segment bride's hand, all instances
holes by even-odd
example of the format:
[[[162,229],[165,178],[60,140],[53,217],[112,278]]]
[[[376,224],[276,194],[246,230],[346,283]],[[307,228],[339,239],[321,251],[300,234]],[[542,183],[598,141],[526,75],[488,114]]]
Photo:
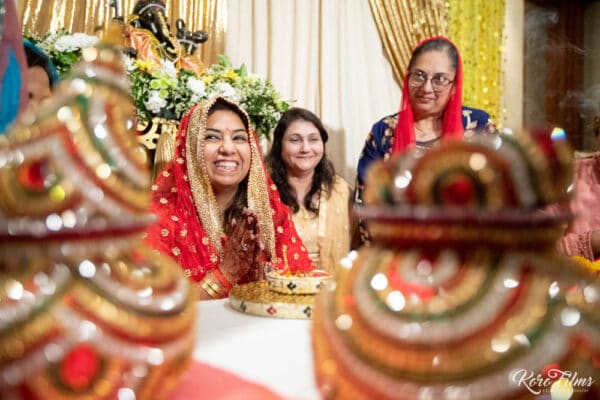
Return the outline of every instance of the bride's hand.
[[[232,231],[227,241],[223,250],[223,259],[220,266],[221,272],[230,283],[235,284],[247,276],[252,277],[255,269],[259,268],[260,262],[262,258],[262,248],[259,241],[259,226],[257,217],[254,211],[245,208],[239,221],[232,221]]]

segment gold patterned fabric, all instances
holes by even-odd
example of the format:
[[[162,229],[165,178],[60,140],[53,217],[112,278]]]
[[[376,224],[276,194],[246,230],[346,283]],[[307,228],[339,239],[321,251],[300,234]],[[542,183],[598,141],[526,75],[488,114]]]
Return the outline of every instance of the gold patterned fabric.
[[[18,13],[22,23],[23,31],[35,33],[41,36],[47,32],[63,27],[71,32],[81,32],[94,35],[99,30],[104,30],[107,24],[114,16],[114,10],[106,7],[106,1],[92,1],[66,0],[50,2],[46,0],[23,0],[18,3]],[[226,36],[227,12],[227,0],[165,0],[167,16],[170,26],[174,29],[176,19],[182,18],[190,31],[203,30],[209,33],[209,40],[198,48],[196,56],[208,65],[218,61],[218,55],[224,53]],[[127,17],[132,11],[136,0],[119,0],[120,13]]]
[[[501,110],[502,85],[503,77],[502,68],[504,20],[505,16],[505,0],[472,0],[468,1],[454,0],[449,0],[448,20],[448,35],[458,47],[463,58],[463,99],[465,104],[485,110],[490,113],[492,120],[501,121],[505,111]]]
[[[353,214],[352,187],[342,178],[337,175],[329,198],[324,191],[321,192],[319,204],[319,212],[318,216],[311,214],[301,207],[298,212],[293,215],[293,220],[299,235],[308,251],[310,258],[317,267],[333,274],[340,260],[349,252],[352,238],[357,224]]]
[[[447,11],[443,0],[369,0],[372,12],[382,43],[393,70],[396,81],[401,86],[413,47],[423,39],[433,36],[446,35],[447,29]]]
[[[304,244],[308,252],[309,257],[317,269],[321,267],[320,256],[320,252],[317,237],[318,239],[319,216],[306,210],[303,206],[300,206],[298,211],[292,217],[293,221],[298,233]]]

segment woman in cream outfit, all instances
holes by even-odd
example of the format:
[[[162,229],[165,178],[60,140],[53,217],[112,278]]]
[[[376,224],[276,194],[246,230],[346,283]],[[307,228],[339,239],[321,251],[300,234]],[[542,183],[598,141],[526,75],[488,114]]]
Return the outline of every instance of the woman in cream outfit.
[[[282,200],[292,211],[294,224],[309,253],[310,258],[317,267],[333,273],[340,259],[349,252],[356,224],[352,212],[352,187],[341,177],[335,174],[335,170],[325,151],[328,134],[319,118],[310,111],[300,108],[291,108],[283,114],[275,129],[272,147],[266,158],[267,165],[280,194]]]

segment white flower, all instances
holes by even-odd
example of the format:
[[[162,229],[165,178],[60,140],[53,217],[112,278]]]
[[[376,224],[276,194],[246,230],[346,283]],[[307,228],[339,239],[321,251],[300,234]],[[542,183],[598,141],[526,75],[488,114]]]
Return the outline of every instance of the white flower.
[[[54,44],[55,51],[63,52],[70,52],[89,47],[94,46],[98,41],[97,37],[81,33],[77,33],[72,35],[66,35],[58,38]]]
[[[187,83],[187,87],[192,93],[192,97],[196,100],[200,99],[206,95],[206,86],[203,81],[194,77],[189,77]]]
[[[168,60],[161,60],[161,65],[160,70],[162,71],[170,77],[175,80],[177,77],[178,72],[176,67],[175,67],[174,63]]]
[[[124,54],[123,55],[122,57],[123,63],[127,71],[132,71],[136,69],[135,63],[134,65],[135,60],[128,56]]]
[[[235,101],[239,100],[237,91],[229,84],[225,82],[218,82],[212,87],[211,94],[214,96],[223,96],[231,99]]]
[[[70,35],[66,35],[57,39],[54,45],[54,47],[57,51],[62,52],[66,52],[75,51],[78,49],[75,44]]]
[[[98,43],[99,40],[98,37],[92,35],[88,35],[83,33],[76,33],[72,35],[74,40],[78,45],[81,49],[94,46]]]
[[[166,100],[160,97],[159,91],[150,91],[150,97],[144,101],[144,104],[148,110],[154,114],[158,114],[161,110],[167,104]]]

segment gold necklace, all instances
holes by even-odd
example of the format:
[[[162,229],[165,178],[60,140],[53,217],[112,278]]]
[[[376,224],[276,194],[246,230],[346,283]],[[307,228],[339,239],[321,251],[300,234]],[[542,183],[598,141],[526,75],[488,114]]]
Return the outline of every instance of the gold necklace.
[[[419,128],[415,125],[414,124],[415,134],[417,141],[421,141],[424,142],[433,140],[437,139],[442,135],[437,135],[434,133],[430,134],[425,132]]]
[[[306,221],[311,219],[311,216],[309,212],[303,206],[301,209],[301,215],[302,219]]]

